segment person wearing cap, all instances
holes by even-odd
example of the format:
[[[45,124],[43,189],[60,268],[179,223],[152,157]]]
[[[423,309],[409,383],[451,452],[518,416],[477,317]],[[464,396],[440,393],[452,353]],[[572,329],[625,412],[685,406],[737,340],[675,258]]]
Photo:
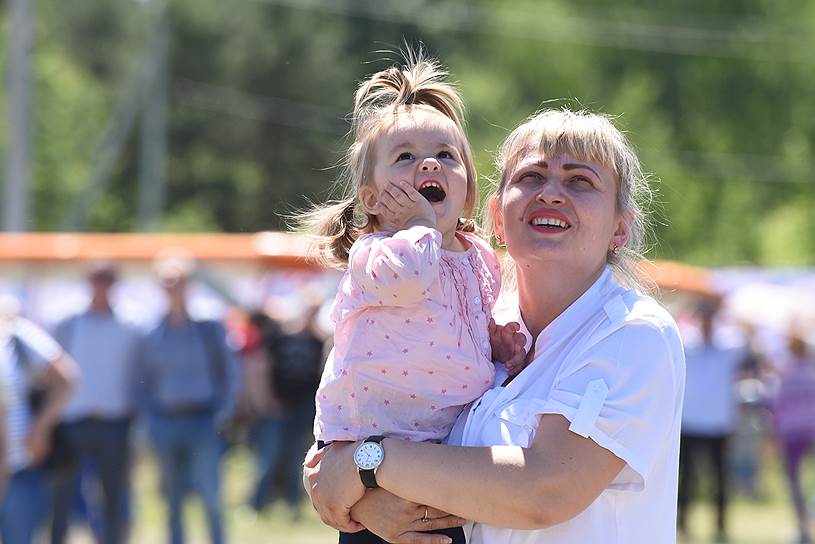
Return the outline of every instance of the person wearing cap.
[[[52,544],[60,544],[66,541],[72,504],[79,483],[81,466],[91,464],[94,468],[103,494],[95,502],[88,496],[89,506],[101,521],[101,540],[107,544],[123,543],[126,530],[126,504],[129,496],[130,456],[129,434],[134,407],[133,398],[133,371],[139,343],[139,335],[135,328],[116,315],[111,304],[111,292],[116,282],[117,272],[110,262],[99,262],[91,266],[87,278],[90,294],[90,303],[85,310],[60,322],[55,329],[55,338],[76,361],[80,369],[80,377],[63,414],[68,436],[81,461],[76,468],[61,478],[55,487]]]
[[[227,343],[224,325],[217,321],[195,319],[189,315],[185,292],[195,265],[192,258],[182,254],[167,254],[156,260],[155,269],[168,301],[168,310],[157,326],[146,337],[140,352],[138,367],[141,409],[146,413],[149,436],[158,461],[163,491],[168,507],[170,542],[176,544],[184,543],[182,512],[187,487],[191,486],[202,500],[211,542],[217,544],[224,542],[223,514],[221,501],[220,464],[222,448],[221,430],[233,415],[240,383],[240,370],[235,355]]]

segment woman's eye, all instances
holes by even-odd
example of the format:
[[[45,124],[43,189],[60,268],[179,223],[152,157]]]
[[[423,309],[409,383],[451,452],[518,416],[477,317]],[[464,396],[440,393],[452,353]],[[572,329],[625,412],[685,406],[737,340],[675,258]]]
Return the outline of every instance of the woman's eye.
[[[528,182],[526,181],[534,182],[539,181],[543,179],[542,175],[536,172],[532,171],[533,172],[527,172],[520,175],[517,180],[519,182]]]
[[[584,176],[576,176],[572,178],[572,181],[582,186],[593,186],[593,185],[592,181],[588,178]]]
[[[407,152],[402,152],[397,158],[397,162],[405,160],[409,160],[413,159],[413,155],[411,153]]]
[[[437,158],[444,159],[452,159],[454,158],[451,152],[447,151],[441,151],[437,154]]]

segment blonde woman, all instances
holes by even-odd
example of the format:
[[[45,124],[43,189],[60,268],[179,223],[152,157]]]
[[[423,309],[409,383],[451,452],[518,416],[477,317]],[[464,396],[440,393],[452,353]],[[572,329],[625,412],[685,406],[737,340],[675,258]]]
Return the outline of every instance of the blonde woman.
[[[353,458],[358,444],[336,444],[308,455],[305,476],[312,500],[326,524],[351,532],[363,526],[391,542],[450,542],[443,536],[421,534],[415,531],[465,523],[468,543],[674,543],[675,539],[679,438],[684,382],[684,355],[674,320],[659,304],[636,288],[634,266],[641,250],[645,216],[639,205],[649,194],[638,159],[620,131],[603,115],[554,109],[537,114],[511,133],[498,154],[499,184],[489,203],[494,233],[513,262],[515,289],[505,297],[509,301],[503,321],[518,320],[527,339],[529,365],[508,383],[499,374],[493,387],[464,411],[444,445],[386,439],[381,442],[382,455],[374,469],[378,489],[366,493]]]

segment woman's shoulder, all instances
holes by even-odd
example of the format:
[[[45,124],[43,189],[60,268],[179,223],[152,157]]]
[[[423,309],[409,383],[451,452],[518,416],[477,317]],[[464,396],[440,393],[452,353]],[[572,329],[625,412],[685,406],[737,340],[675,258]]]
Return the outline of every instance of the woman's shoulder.
[[[675,332],[678,336],[678,327],[673,317],[670,313],[662,304],[652,297],[633,289],[623,289],[620,295],[620,299],[625,309],[624,320],[627,325],[633,325],[638,323],[644,325],[649,325],[659,330],[664,330]]]

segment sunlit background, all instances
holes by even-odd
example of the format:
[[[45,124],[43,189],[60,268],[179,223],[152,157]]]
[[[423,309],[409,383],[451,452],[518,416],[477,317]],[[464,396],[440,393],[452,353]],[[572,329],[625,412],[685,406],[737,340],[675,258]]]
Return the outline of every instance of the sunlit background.
[[[399,59],[399,48],[421,44],[448,67],[467,103],[467,131],[476,157],[482,194],[491,186],[493,152],[511,128],[539,108],[563,105],[609,113],[635,145],[654,185],[649,258],[676,264],[682,272],[663,282],[663,295],[691,340],[695,333],[693,308],[700,295],[723,297],[725,323],[743,339],[746,322],[768,361],[783,357],[787,330],[797,326],[815,346],[815,5],[813,0],[619,1],[399,0],[4,0],[0,5],[0,62],[4,76],[0,106],[3,175],[0,292],[20,298],[26,315],[47,327],[84,305],[83,275],[87,261],[105,256],[117,260],[124,272],[115,300],[127,317],[146,326],[163,312],[161,296],[151,277],[150,260],[160,247],[192,244],[203,265],[193,299],[201,313],[236,320],[240,312],[259,308],[285,321],[307,300],[331,298],[336,275],[304,267],[300,242],[256,233],[287,230],[287,216],[332,194],[346,140],[354,91],[361,78]],[[795,539],[795,521],[769,423],[760,421],[756,490],[735,490],[729,525],[733,543],[787,543]],[[304,503],[296,518],[280,503],[258,516],[243,507],[252,476],[251,455],[239,442],[226,456],[228,531],[232,542],[330,543],[336,540]],[[145,449],[136,468],[132,542],[164,542],[164,522],[151,458]],[[714,528],[705,485],[691,512],[688,542],[709,542]],[[144,233],[130,252],[120,237],[89,238],[66,233]],[[198,511],[189,519],[194,543],[207,541]],[[815,508],[815,471],[805,473],[805,489]],[[91,542],[87,529],[72,532],[75,542]],[[166,233],[191,234],[190,238],[165,238]],[[231,232],[239,237],[197,236]],[[27,237],[11,233],[53,233]]]

